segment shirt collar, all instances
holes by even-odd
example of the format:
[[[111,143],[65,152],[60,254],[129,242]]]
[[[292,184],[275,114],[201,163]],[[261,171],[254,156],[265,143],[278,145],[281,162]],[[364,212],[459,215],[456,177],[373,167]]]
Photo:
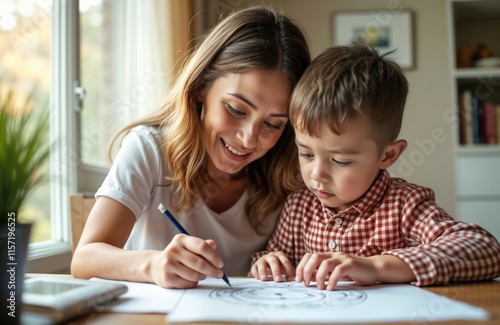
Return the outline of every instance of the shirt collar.
[[[355,209],[362,215],[380,201],[387,189],[389,185],[390,181],[390,176],[388,171],[384,169],[385,170],[380,170],[379,174],[372,185],[364,195],[355,203],[350,207]]]
[[[353,210],[357,211],[357,214],[362,215],[369,210],[380,201],[389,185],[390,181],[390,175],[388,171],[384,169],[380,171],[377,177],[373,183],[364,195],[360,198],[355,203],[345,210],[339,213],[350,212]],[[323,211],[328,215],[335,215],[334,210],[323,205]]]

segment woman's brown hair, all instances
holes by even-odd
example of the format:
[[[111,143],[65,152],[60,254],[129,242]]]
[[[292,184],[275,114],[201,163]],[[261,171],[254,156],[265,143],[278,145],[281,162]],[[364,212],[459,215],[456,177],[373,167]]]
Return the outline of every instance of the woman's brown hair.
[[[199,92],[210,87],[217,78],[229,73],[242,73],[254,70],[267,71],[279,70],[286,78],[290,87],[294,87],[310,62],[310,55],[307,43],[303,33],[290,19],[270,9],[259,6],[236,11],[220,22],[214,29],[210,31],[185,63],[175,83],[158,111],[127,126],[119,134],[125,133],[134,127],[140,125],[161,126],[164,138],[163,148],[169,165],[168,179],[176,198],[172,203],[177,210],[186,211],[193,207],[198,198],[202,197],[207,201],[207,157],[201,133],[200,104],[197,99]],[[245,208],[248,218],[254,229],[258,232],[263,219],[282,204],[288,194],[302,186],[298,166],[293,130],[288,122],[282,135],[274,147],[269,150],[264,156],[248,165],[250,197]]]

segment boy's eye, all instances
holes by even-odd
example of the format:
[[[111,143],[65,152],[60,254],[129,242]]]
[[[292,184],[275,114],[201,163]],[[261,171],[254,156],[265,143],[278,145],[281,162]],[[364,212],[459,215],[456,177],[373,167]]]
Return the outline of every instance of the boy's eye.
[[[337,159],[332,159],[333,162],[338,165],[342,167],[345,166],[349,165],[352,162],[346,161],[348,162],[343,161],[335,160]]]
[[[303,152],[299,152],[299,157],[301,157],[309,159],[313,157],[313,155],[308,153]]]

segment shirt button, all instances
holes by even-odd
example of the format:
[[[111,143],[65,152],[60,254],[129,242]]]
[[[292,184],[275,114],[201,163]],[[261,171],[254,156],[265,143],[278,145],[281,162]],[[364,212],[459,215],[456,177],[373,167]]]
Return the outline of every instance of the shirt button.
[[[337,229],[341,227],[342,221],[342,219],[340,218],[335,218],[334,221],[335,225],[335,229],[336,227]]]
[[[333,250],[336,246],[336,244],[332,239],[328,244],[329,248]]]

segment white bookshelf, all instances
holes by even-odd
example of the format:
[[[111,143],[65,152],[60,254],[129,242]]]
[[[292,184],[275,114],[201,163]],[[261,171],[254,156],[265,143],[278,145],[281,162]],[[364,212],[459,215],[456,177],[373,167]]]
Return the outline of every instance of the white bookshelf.
[[[457,68],[457,49],[464,45],[471,45],[475,51],[479,43],[486,44],[496,57],[500,57],[500,0],[448,0],[451,75],[453,106],[454,114],[458,117],[460,113],[459,100],[461,94],[465,89],[479,93],[496,104],[500,104],[500,67],[493,67],[489,68],[477,67]],[[500,240],[500,144],[469,144],[465,145],[460,143],[460,133],[459,118],[454,133],[456,185],[457,219],[481,225],[492,233]]]
[[[483,77],[487,78],[489,77],[500,78],[500,68],[453,68],[453,75],[454,79],[459,80],[465,80],[476,79],[479,77]],[[498,32],[500,35],[500,30]]]

